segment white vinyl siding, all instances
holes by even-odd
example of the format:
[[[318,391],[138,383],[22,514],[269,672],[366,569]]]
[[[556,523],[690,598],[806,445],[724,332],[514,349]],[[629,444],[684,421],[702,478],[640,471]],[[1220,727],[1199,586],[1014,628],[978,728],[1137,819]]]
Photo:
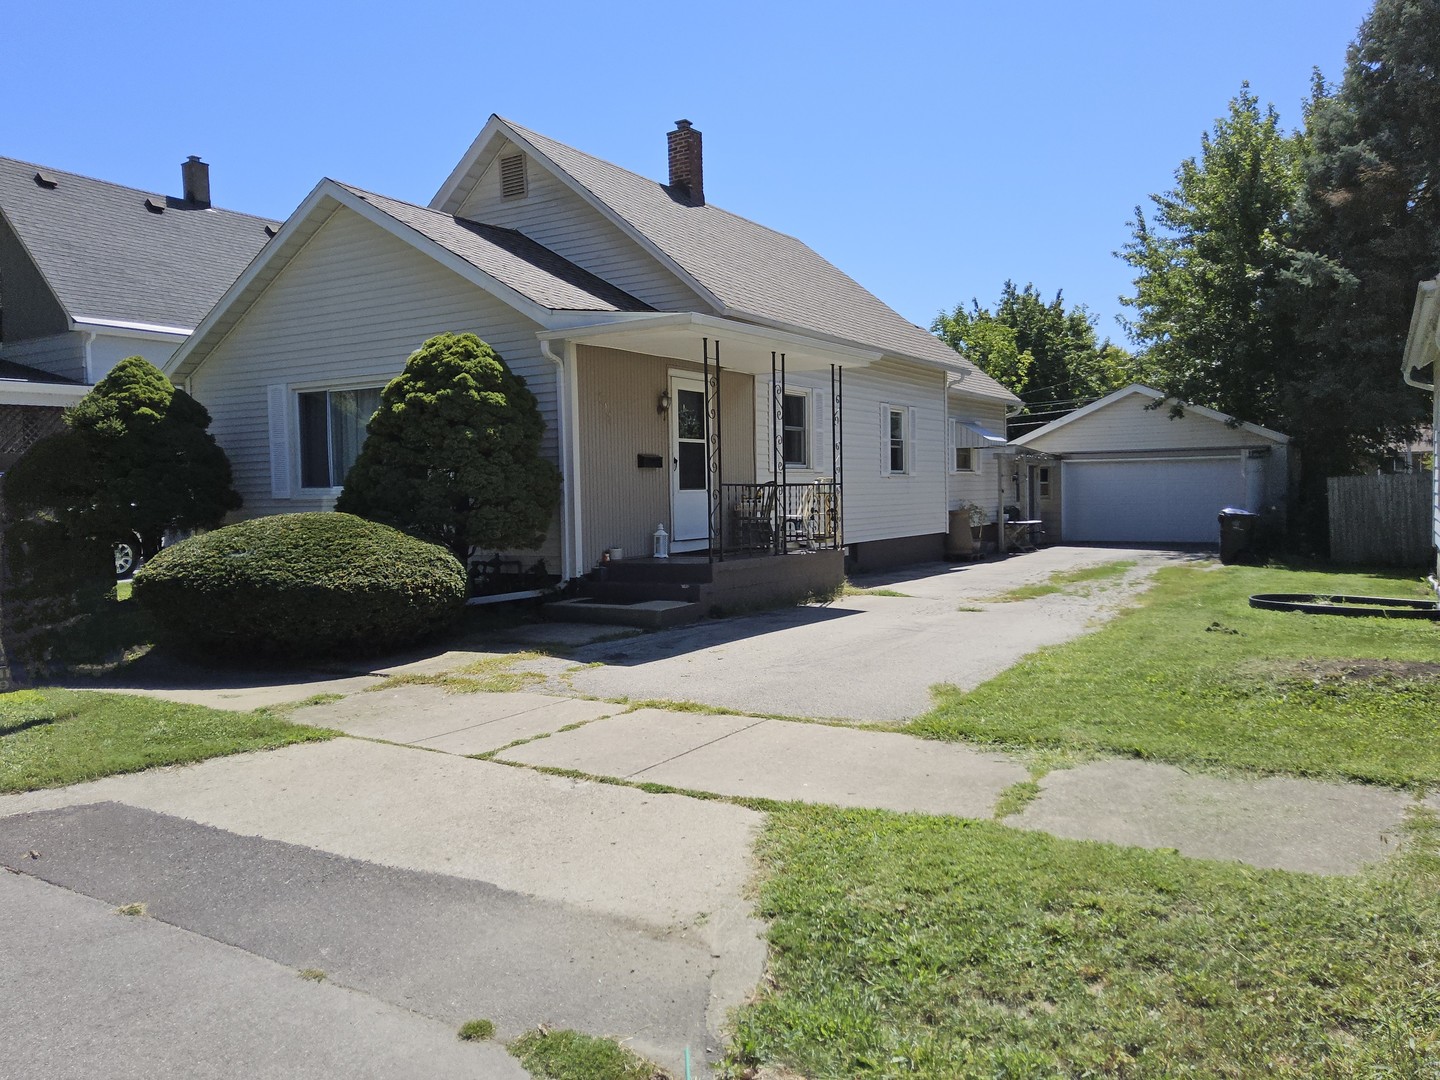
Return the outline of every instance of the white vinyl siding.
[[[805,415],[804,449],[805,457],[803,463],[793,460],[787,462],[786,473],[792,482],[801,482],[833,475],[829,375],[809,372],[787,377],[785,395],[802,398]],[[756,476],[762,480],[772,479],[774,414],[771,380],[757,377],[755,381],[756,420]]]
[[[1232,427],[1189,410],[1182,418],[1171,419],[1168,404],[1147,410],[1153,399],[1139,394],[1132,394],[1027,443],[1030,448],[1052,454],[1063,454],[1072,452],[1201,449],[1255,445],[1272,445],[1272,441],[1240,427]]]
[[[229,457],[244,504],[240,517],[332,508],[333,491],[299,491],[298,418],[293,396],[298,390],[382,385],[401,372],[408,356],[430,336],[447,331],[471,331],[492,345],[536,396],[546,424],[543,452],[556,459],[556,392],[554,367],[540,356],[535,324],[400,240],[349,211],[340,210],[317,232],[191,378],[192,393],[215,417],[211,430]],[[285,446],[271,438],[271,402],[279,386],[287,396]],[[553,569],[559,566],[558,534],[554,529],[540,552]]]
[[[941,533],[946,530],[946,467],[947,433],[943,371],[886,359],[864,368],[846,368],[843,381],[845,541],[853,543]],[[911,471],[903,475],[888,475],[881,470],[882,428],[879,419],[881,405],[902,405],[911,411]]]
[[[550,172],[544,163],[527,156],[526,167],[527,194],[521,199],[502,195],[501,161],[518,150],[508,143],[500,149],[461,206],[457,216],[517,230],[532,239],[659,310],[682,311],[709,311],[709,306],[650,254]]]
[[[32,367],[50,374],[82,382],[86,381],[85,358],[85,334],[77,331],[48,337],[4,343],[0,348],[0,357],[8,361]]]
[[[1005,433],[1006,427],[1005,405],[999,402],[963,395],[952,389],[950,397],[951,428],[948,452],[950,461],[949,490],[949,505],[952,510],[971,503],[983,506],[991,517],[995,515],[998,504],[998,465],[1000,450],[989,448],[972,449],[971,454],[975,467],[973,471],[956,470],[953,465],[955,437],[952,424],[958,421],[969,421],[997,434]],[[1013,488],[1007,486],[1007,501],[1013,501]]]

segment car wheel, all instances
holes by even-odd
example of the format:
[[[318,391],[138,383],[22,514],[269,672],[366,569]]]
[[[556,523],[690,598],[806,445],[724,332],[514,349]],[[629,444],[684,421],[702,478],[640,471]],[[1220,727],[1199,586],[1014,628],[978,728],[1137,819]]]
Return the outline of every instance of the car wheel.
[[[117,579],[122,579],[131,575],[136,565],[136,547],[132,542],[122,541],[114,543],[113,547],[115,566],[115,575]]]

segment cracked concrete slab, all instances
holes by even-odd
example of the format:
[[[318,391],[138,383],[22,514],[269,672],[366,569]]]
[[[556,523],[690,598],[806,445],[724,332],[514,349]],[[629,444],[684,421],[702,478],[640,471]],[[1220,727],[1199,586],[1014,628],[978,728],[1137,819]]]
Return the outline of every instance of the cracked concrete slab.
[[[338,701],[297,709],[290,718],[295,722],[340,730],[352,735],[404,743],[461,755],[483,754],[519,739],[552,732],[571,724],[583,723],[620,712],[624,705],[529,693],[457,693],[438,686],[401,685],[376,689]]]
[[[1040,781],[1041,795],[1020,814],[1005,819],[1007,824],[1073,839],[1091,839],[1150,848],[1174,848],[1188,856],[1244,862],[1255,866],[1327,874],[1351,874],[1396,852],[1407,808],[1417,803],[1405,793],[1378,787],[1280,777],[1245,779],[1189,772],[1171,765],[1114,758],[1050,773]]]
[[[0,1070],[7,1076],[64,1080],[196,1080],[330,1080],[338,1075],[363,1080],[525,1080],[528,1074],[499,1045],[459,1043],[453,1026],[337,985],[301,981],[295,970],[156,920],[115,914],[111,905],[31,878],[0,872],[0,984],[0,1044],[5,1048]]]
[[[116,906],[143,901],[148,916],[296,970],[322,969],[327,980],[443,1022],[452,1034],[467,1018],[491,1018],[503,1040],[539,1025],[615,1035],[652,1060],[680,1068],[687,1045],[697,1057],[720,1042],[707,1025],[711,975],[716,964],[709,946],[687,927],[664,931],[455,877],[395,869],[258,837],[248,837],[116,803],[102,803],[0,819],[0,865]]]
[[[568,678],[575,691],[596,697],[699,702],[744,712],[873,721],[898,721],[922,714],[931,707],[930,687],[942,682],[971,689],[1040,647],[1071,640],[1092,630],[1135,597],[1158,566],[1194,558],[1180,553],[1143,550],[1056,547],[1012,558],[960,567],[934,564],[859,578],[855,585],[890,587],[906,596],[856,595],[822,606],[792,608],[702,623],[633,639],[581,647],[568,654],[576,661],[600,661],[603,666],[574,672]],[[1023,603],[988,603],[984,600],[1017,586],[1046,580],[1052,573],[1116,561],[1135,561],[1138,565],[1115,580],[1082,585]]]
[[[908,735],[727,715],[719,716],[646,709],[604,720],[502,752],[503,759],[727,795],[988,818],[1002,790],[1029,777],[1027,770],[1002,754],[979,752],[959,745],[918,739]]]

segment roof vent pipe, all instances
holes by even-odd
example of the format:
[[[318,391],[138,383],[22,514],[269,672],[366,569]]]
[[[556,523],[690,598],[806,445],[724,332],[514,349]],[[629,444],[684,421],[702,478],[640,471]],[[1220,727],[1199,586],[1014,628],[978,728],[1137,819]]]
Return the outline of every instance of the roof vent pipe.
[[[190,155],[182,165],[182,189],[184,202],[190,206],[201,209],[209,209],[211,205],[209,166],[196,155]]]
[[[687,196],[691,205],[704,205],[702,146],[702,132],[693,128],[689,119],[676,120],[676,129],[668,133],[669,186],[678,189]]]

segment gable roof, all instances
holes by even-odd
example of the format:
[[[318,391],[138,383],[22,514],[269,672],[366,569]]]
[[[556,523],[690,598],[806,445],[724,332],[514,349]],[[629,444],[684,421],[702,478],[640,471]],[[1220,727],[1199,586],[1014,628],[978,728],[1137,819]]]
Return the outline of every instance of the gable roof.
[[[243,270],[163,367],[166,374],[177,381],[191,376],[214,345],[229,333],[288,264],[335,213],[347,208],[543,326],[553,324],[557,312],[591,312],[596,317],[622,318],[653,309],[514,230],[478,224],[324,178],[279,229],[273,241]]]
[[[1012,440],[1013,445],[1027,445],[1035,442],[1070,424],[1093,414],[1128,397],[1140,396],[1155,402],[1167,400],[1168,395],[1157,389],[1141,384],[1132,384]],[[1256,424],[1242,421],[1213,409],[1195,404],[1182,403],[1185,413],[1192,414],[1255,434],[1274,442],[1284,444],[1290,441],[1288,436]]]
[[[0,158],[0,210],[69,317],[76,321],[114,323],[186,333],[193,328],[269,239],[264,227],[279,224],[263,218],[227,210],[199,209],[178,199],[8,158]],[[54,185],[37,183],[37,172]]]
[[[653,311],[648,305],[515,230],[470,221],[337,182],[340,187],[502,283],[541,306],[550,310],[632,312]]]
[[[927,331],[911,323],[800,241],[710,204],[692,205],[683,193],[494,115],[431,203],[432,208],[457,212],[477,177],[471,173],[498,131],[528,150],[632,236],[656,258],[713,303],[720,314],[879,349],[888,354],[967,373],[965,392],[1017,403],[1018,399]]]

